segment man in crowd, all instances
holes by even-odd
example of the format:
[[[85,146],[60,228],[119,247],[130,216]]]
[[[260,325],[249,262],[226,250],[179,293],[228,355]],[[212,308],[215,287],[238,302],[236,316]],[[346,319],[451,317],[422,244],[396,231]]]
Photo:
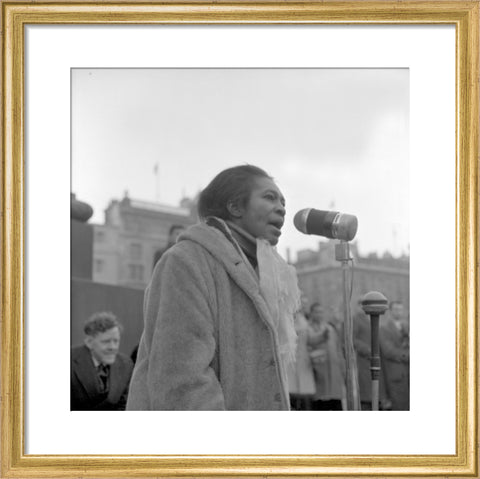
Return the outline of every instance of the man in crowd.
[[[99,312],[92,315],[86,322],[84,326],[85,339],[84,345],[73,348],[71,352],[71,410],[125,410],[129,384],[133,368],[133,363],[128,357],[119,352],[120,337],[122,329],[114,314],[109,312]]]
[[[409,328],[402,302],[395,301],[392,302],[384,320],[380,320],[380,330],[379,335],[381,352],[383,361],[382,366],[385,372],[387,394],[392,403],[392,410],[409,410]]]
[[[185,231],[186,227],[183,225],[174,224],[169,230],[168,241],[166,247],[161,249],[157,250],[154,255],[153,266],[154,267],[166,251],[170,248],[176,243],[177,239],[181,233]]]

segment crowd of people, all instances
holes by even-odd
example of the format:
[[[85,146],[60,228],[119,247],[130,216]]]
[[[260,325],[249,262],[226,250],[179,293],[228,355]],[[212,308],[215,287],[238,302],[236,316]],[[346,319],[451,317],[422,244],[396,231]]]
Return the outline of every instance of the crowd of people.
[[[342,322],[334,315],[329,316],[328,310],[315,301],[308,309],[308,302],[304,298],[301,311],[295,315],[295,325],[297,332],[297,359],[289,374],[289,385],[292,410],[346,410],[346,370]],[[379,387],[379,410],[409,410],[409,332],[408,321],[403,304],[398,301],[392,301],[385,316],[381,318],[379,335],[381,363]],[[359,306],[354,315],[353,322],[354,330],[353,341],[356,354],[356,365],[358,377],[358,391],[361,410],[372,410],[371,350],[370,319]]]
[[[342,344],[341,323],[328,317],[324,305],[317,303],[309,305],[298,289],[295,269],[281,258],[275,250],[285,218],[286,200],[271,176],[259,168],[250,164],[221,171],[200,194],[198,205],[199,222],[181,233],[174,244],[162,253],[145,293],[143,333],[133,361],[119,352],[122,327],[112,313],[98,312],[85,323],[85,344],[72,349],[71,392],[71,410],[77,410],[333,410],[345,410],[345,364]],[[383,409],[408,409],[409,344],[402,304],[393,302],[388,319],[383,322],[380,335],[383,355],[384,385],[381,398]],[[365,340],[369,327],[364,318],[356,318],[358,326],[355,337],[359,360],[369,357],[369,347]],[[361,385],[363,369],[359,368],[360,393],[363,407],[368,410],[371,399]]]

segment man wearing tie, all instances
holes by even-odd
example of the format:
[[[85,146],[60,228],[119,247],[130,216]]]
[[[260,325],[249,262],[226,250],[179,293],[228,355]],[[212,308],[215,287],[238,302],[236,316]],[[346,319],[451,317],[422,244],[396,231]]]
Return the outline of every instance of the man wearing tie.
[[[392,403],[392,410],[409,410],[409,333],[408,322],[406,319],[404,308],[402,303],[398,301],[393,301],[390,305],[389,313],[386,314],[385,319],[380,321],[380,331],[379,335],[382,358],[382,368],[385,374],[387,394]]]
[[[125,410],[129,384],[133,368],[133,364],[130,358],[118,352],[121,333],[121,326],[114,315],[109,312],[99,312],[91,316],[84,325],[85,338],[84,345],[73,348],[71,354],[71,410]]]

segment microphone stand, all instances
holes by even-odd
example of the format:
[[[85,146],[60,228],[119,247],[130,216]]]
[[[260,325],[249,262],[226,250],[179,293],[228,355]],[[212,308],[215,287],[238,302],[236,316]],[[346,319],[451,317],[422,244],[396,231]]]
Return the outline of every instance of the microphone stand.
[[[345,349],[346,371],[347,410],[360,410],[360,404],[356,356],[353,344],[353,322],[350,309],[350,299],[348,291],[348,278],[349,262],[351,259],[349,242],[342,240],[335,247],[335,259],[341,262],[343,285],[344,319],[344,343]]]
[[[372,411],[379,411],[379,386],[381,366],[380,361],[379,334],[379,318],[388,308],[388,300],[381,292],[372,291],[367,293],[362,300],[362,308],[366,314],[370,315],[371,331],[371,365],[370,369],[371,373],[372,389]]]

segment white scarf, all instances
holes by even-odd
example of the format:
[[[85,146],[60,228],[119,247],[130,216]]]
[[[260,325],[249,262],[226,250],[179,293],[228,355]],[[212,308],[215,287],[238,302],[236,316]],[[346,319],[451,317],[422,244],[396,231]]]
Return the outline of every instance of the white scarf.
[[[258,269],[260,292],[266,303],[270,312],[277,335],[282,371],[286,382],[286,369],[296,361],[296,354],[297,336],[294,325],[294,316],[300,310],[301,304],[300,298],[301,294],[297,282],[297,277],[295,268],[284,261],[273,246],[266,240],[262,238],[255,238],[235,224],[228,222],[228,227],[245,237],[253,243],[256,243],[256,254]]]
[[[267,240],[257,238],[257,255],[260,283],[260,291],[270,310],[278,336],[280,355],[284,369],[295,362],[297,336],[294,325],[294,317],[300,308],[300,293],[297,282],[297,275],[294,267],[286,263]]]

